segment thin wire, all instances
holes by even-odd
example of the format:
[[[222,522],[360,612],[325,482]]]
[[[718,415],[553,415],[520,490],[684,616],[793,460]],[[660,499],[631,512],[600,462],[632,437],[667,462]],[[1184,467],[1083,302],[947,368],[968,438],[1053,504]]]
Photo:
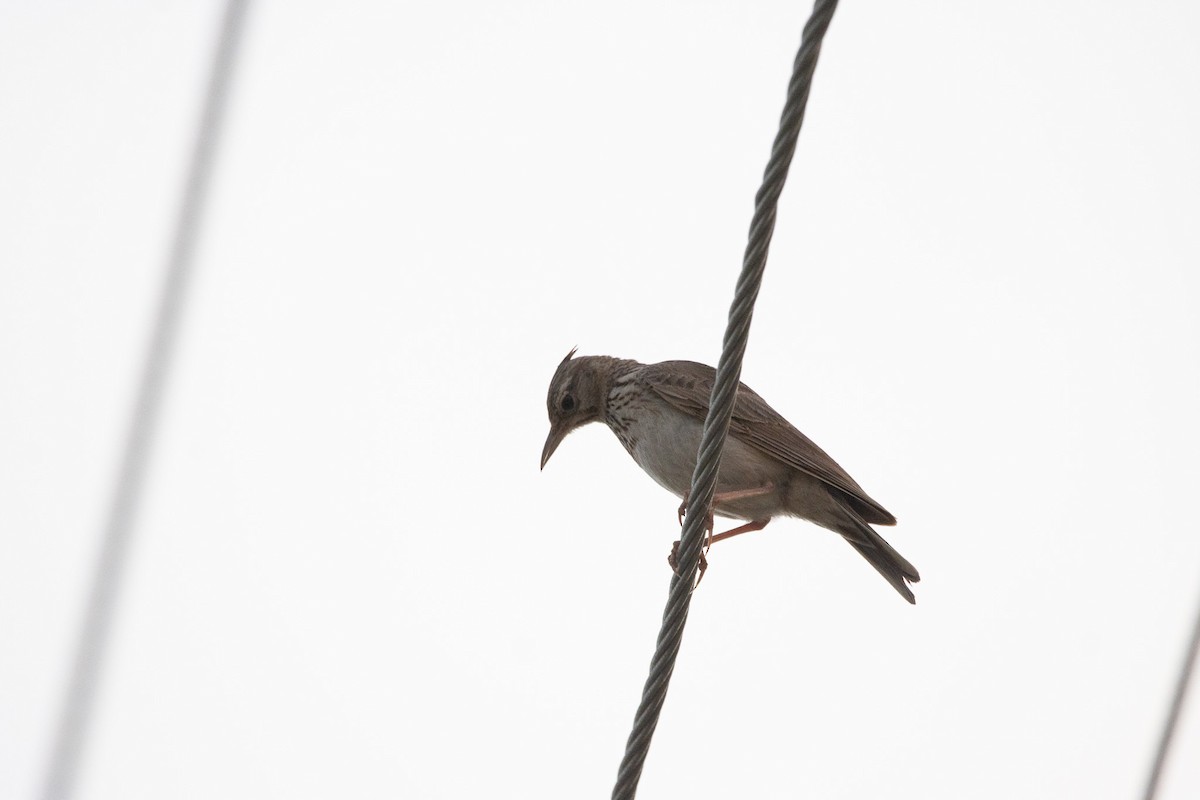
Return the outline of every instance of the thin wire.
[[[110,506],[103,525],[103,536],[61,713],[55,733],[41,795],[44,800],[65,800],[72,795],[106,652],[121,581],[128,558],[149,455],[153,447],[161,405],[185,301],[197,235],[201,223],[247,7],[249,0],[229,0],[223,15],[171,246],[165,262],[163,285],[134,404]]]
[[[731,308],[691,488],[678,557],[679,571],[671,580],[668,599],[649,672],[612,795],[615,800],[633,800],[678,654],[689,607],[702,544],[702,528],[714,493],[717,473],[734,406],[755,302],[760,288],[775,222],[778,201],[792,160],[822,42],[837,4],[836,0],[817,0],[797,53],[777,136],[758,192],[742,269]]]
[[[1168,713],[1161,735],[1152,767],[1143,796],[1144,800],[1154,800],[1184,705],[1190,681],[1200,650],[1200,608],[1198,606],[1188,648],[1185,654]]]

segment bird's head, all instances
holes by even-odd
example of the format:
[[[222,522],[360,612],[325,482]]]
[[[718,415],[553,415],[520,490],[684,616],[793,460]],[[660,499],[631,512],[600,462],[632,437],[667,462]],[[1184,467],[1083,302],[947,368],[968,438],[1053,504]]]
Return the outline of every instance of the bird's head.
[[[547,409],[551,426],[541,455],[541,469],[546,464],[563,439],[572,431],[581,426],[602,419],[607,391],[602,370],[596,369],[596,359],[589,357],[573,358],[576,349],[572,349],[559,365],[550,383],[547,399]]]

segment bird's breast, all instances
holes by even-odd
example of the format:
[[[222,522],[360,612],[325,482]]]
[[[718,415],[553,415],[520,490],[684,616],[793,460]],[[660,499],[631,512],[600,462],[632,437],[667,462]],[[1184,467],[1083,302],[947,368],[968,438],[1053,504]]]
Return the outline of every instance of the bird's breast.
[[[643,408],[636,414],[611,414],[608,420],[609,425],[638,465],[660,485],[681,499],[690,489],[702,433],[702,422],[662,402]],[[725,510],[727,515],[747,519],[758,519],[779,514],[782,493],[790,476],[790,469],[730,435],[726,442],[716,489],[717,493],[761,487],[771,483],[780,491],[755,500],[735,503]]]
[[[658,483],[681,498],[689,490],[694,469],[702,431],[702,424],[683,413],[645,413],[629,423],[630,444],[626,447],[638,465]]]

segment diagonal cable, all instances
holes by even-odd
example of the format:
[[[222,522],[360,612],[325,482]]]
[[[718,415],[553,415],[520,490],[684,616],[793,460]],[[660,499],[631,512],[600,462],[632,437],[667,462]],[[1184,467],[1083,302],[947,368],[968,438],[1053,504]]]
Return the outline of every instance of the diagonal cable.
[[[1182,711],[1189,686],[1190,679],[1195,669],[1197,659],[1200,654],[1200,608],[1197,608],[1196,616],[1191,634],[1191,638],[1182,663],[1167,716],[1165,720],[1143,796],[1144,800],[1153,800],[1156,796]]]
[[[166,259],[164,279],[109,509],[105,518],[101,543],[70,676],[50,755],[41,795],[44,800],[64,800],[72,796],[110,634],[115,607],[129,551],[148,461],[153,443],[185,299],[198,231],[201,223],[248,1],[229,0],[223,15],[171,245]]]
[[[641,773],[665,697],[682,638],[702,544],[704,523],[714,495],[717,473],[736,398],[755,300],[760,288],[775,223],[778,202],[796,146],[821,44],[837,4],[836,0],[818,0],[805,27],[789,85],[780,125],[756,200],[744,260],[731,308],[691,488],[678,557],[678,574],[672,577],[667,604],[647,680],[612,795],[615,800],[633,800]]]

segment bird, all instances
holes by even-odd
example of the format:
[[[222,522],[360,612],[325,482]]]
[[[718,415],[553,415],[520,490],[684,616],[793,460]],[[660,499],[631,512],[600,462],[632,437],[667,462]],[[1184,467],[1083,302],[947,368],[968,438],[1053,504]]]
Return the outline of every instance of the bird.
[[[798,517],[841,535],[910,604],[916,601],[909,584],[920,581],[919,572],[871,527],[896,525],[896,518],[863,490],[843,468],[746,385],[740,383],[715,489],[712,514],[747,521],[743,525],[710,538],[708,543],[764,528],[774,517]],[[573,348],[557,367],[549,386],[546,405],[551,426],[540,457],[542,470],[567,435],[588,423],[605,422],[637,464],[657,483],[684,501],[678,511],[682,521],[716,373],[712,367],[692,361],[666,361],[652,364],[606,356],[578,356]]]

